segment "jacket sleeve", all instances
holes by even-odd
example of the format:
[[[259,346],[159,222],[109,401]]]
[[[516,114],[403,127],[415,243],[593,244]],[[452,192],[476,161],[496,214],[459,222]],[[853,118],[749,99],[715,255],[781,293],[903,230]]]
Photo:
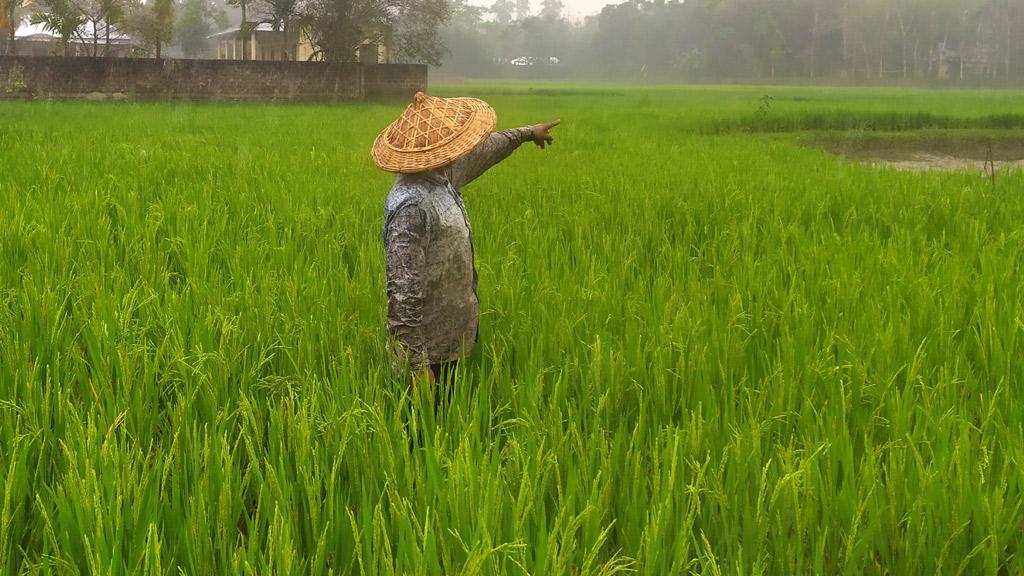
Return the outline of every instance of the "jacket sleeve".
[[[413,370],[418,370],[429,363],[427,334],[423,319],[423,311],[426,298],[425,273],[426,260],[425,253],[428,237],[429,223],[426,211],[417,203],[408,203],[394,212],[385,226],[385,251],[388,303],[388,330],[396,345],[396,350]]]
[[[532,129],[528,127],[507,130],[497,133],[492,133],[484,142],[465,157],[453,163],[449,168],[449,178],[453,186],[458,189],[474,180],[491,167],[508,157],[511,153],[532,136]]]

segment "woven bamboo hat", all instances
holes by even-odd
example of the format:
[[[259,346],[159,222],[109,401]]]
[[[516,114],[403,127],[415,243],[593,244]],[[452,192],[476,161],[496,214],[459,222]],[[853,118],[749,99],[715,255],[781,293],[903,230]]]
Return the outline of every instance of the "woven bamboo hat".
[[[437,98],[418,92],[399,118],[378,135],[373,145],[371,154],[376,165],[385,171],[396,173],[416,173],[432,170],[449,164],[465,156],[486,140],[496,126],[496,113],[488,104],[475,98]]]

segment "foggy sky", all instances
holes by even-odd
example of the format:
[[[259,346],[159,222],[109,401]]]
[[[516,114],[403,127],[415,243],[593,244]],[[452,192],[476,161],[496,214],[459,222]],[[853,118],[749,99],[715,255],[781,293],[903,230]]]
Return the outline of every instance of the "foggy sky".
[[[563,0],[566,9],[564,15],[571,20],[576,20],[599,13],[606,4],[619,4],[625,0]],[[468,0],[469,4],[484,7],[488,7],[493,4],[493,0]],[[531,0],[533,14],[539,13],[541,8],[541,0]]]

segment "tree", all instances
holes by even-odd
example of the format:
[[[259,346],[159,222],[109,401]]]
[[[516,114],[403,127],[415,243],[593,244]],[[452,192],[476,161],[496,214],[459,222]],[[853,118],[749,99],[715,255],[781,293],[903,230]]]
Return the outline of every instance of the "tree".
[[[26,3],[21,0],[0,0],[0,36],[6,36],[6,46],[2,53],[12,55],[16,55],[16,31],[26,16]]]
[[[80,11],[84,19],[83,27],[85,31],[89,33],[89,39],[91,46],[91,51],[88,55],[94,57],[98,55],[99,30],[103,21],[102,8],[99,0],[75,0],[75,4]]]
[[[521,56],[536,56],[533,68],[505,69],[505,73],[521,76],[544,73],[535,63],[550,55],[558,55],[563,68],[574,74],[609,79],[646,81],[784,79],[800,78],[874,82],[911,81],[985,83],[1024,81],[1024,2],[1020,0],[629,0],[605,6],[601,14],[570,25],[560,16],[559,0],[541,0],[539,18],[529,17],[530,0],[492,0],[493,21],[444,28],[444,37],[453,47],[452,62],[465,70],[481,70],[484,75],[502,74],[501,66]],[[492,55],[492,66],[479,66],[464,53]]]
[[[564,7],[562,0],[543,0],[540,16],[545,19],[553,20],[561,18]]]
[[[313,58],[328,61],[353,61],[358,47],[365,41],[383,41],[392,47],[396,59],[400,61],[413,61],[439,64],[445,50],[440,38],[441,27],[451,15],[449,0],[310,0],[303,20],[314,47]]]
[[[170,43],[173,37],[174,25],[174,0],[152,0],[152,33],[150,37],[150,41],[155,48],[155,57],[158,59],[162,58],[161,51],[163,45]]]
[[[391,41],[393,45],[395,59],[400,62],[421,62],[439,66],[444,57],[445,48],[440,39],[440,29],[451,16],[451,5],[449,0],[402,0],[396,4]]]
[[[249,56],[248,43],[251,32],[250,22],[248,21],[247,10],[252,0],[227,0],[228,5],[240,8],[241,14],[239,29],[239,34],[242,41],[242,46],[243,60],[248,60]]]
[[[291,59],[295,56],[288,49],[295,44],[291,40],[292,24],[300,17],[300,5],[299,0],[256,0],[255,7],[260,17],[260,23],[271,24],[273,31],[281,31],[285,39],[282,48],[286,59]]]
[[[513,12],[515,5],[512,0],[496,0],[489,10],[494,16],[495,21],[500,24],[506,25],[512,21]]]
[[[391,16],[388,3],[380,0],[311,0],[307,17],[308,29],[314,48],[313,58],[326,61],[346,62],[355,60],[355,51],[365,39],[383,39],[389,29]]]
[[[99,0],[104,25],[105,47],[105,55],[110,56],[110,38],[111,30],[116,30],[116,27],[124,24],[125,12],[124,0]]]
[[[110,36],[111,30],[120,25],[124,17],[124,7],[121,0],[73,0],[85,18],[87,24],[86,28],[91,34],[92,50],[90,56],[99,56],[99,48],[98,48],[101,31],[105,39],[105,55],[110,56]]]
[[[81,35],[81,30],[86,20],[79,7],[69,0],[45,0],[43,5],[46,11],[32,15],[30,21],[34,24],[41,24],[45,30],[59,36],[61,40],[64,56],[70,56],[70,38]]]
[[[208,38],[212,31],[211,24],[215,24],[222,28],[227,26],[227,16],[223,9],[208,0],[183,0],[179,6],[179,18],[176,25],[176,33],[178,41],[186,58],[194,58],[200,56],[207,47]]]
[[[147,4],[137,0],[132,0],[127,13],[126,26],[147,47],[153,50],[157,59],[162,58],[162,48],[172,41],[174,30],[174,0],[152,0]]]
[[[531,0],[515,0],[515,11],[516,19],[521,21],[531,16]]]
[[[441,40],[446,49],[444,68],[455,73],[480,77],[493,76],[494,67],[493,60],[493,47],[484,31],[483,13],[492,11],[470,5],[464,0],[453,0],[452,5],[452,16],[441,29]],[[491,21],[485,25],[498,25]]]

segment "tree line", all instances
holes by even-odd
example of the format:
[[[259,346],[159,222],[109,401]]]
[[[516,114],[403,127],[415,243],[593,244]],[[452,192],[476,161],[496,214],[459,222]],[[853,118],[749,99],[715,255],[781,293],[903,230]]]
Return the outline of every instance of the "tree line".
[[[188,6],[205,0],[151,0],[148,4],[140,0],[40,0],[36,2],[28,0],[0,0],[0,25],[6,34],[0,50],[1,54],[18,54],[18,48],[15,33],[19,26],[26,22],[40,25],[59,39],[65,55],[70,54],[72,40],[87,47],[91,56],[109,55],[112,43],[119,35],[130,34],[137,39],[144,50],[152,49],[157,57],[161,57],[162,50],[173,38],[177,22],[174,17],[176,4]]]
[[[139,54],[162,58],[169,46],[174,46],[186,57],[200,57],[207,48],[209,36],[235,23],[245,43],[261,24],[281,33],[294,45],[300,33],[314,46],[314,59],[330,61],[353,61],[357,47],[367,40],[385,42],[396,60],[440,64],[443,52],[439,29],[448,18],[451,6],[447,0],[0,0],[0,41],[0,54],[17,54],[15,31],[22,21],[39,24],[59,38],[66,54],[70,54],[71,43],[86,44],[90,56],[110,56],[112,41],[119,35],[129,35],[138,45]],[[285,49],[282,58],[295,57]]]
[[[690,81],[809,81],[1003,84],[1024,81],[1024,2],[1017,0],[638,0],[606,5],[599,14],[573,22],[565,17],[562,0],[494,0],[488,8],[476,7],[463,0],[29,0],[0,0],[0,28],[8,24],[7,54],[15,51],[12,23],[29,19],[40,22],[66,42],[86,28],[97,32],[91,36],[95,56],[104,54],[111,32],[131,33],[149,54],[161,56],[165,46],[175,42],[187,58],[201,54],[211,33],[238,22],[243,39],[262,23],[291,35],[301,31],[313,46],[315,59],[342,61],[355,59],[355,48],[367,39],[386,43],[395,61],[428,62],[454,74],[478,77],[514,76],[667,82]]]
[[[743,80],[768,81],[927,82],[1004,83],[1024,80],[1024,3],[1020,0],[693,0],[679,1],[639,0],[607,5],[599,14],[573,23],[563,17],[559,0],[543,0],[538,13],[531,13],[529,0],[497,0],[487,9],[479,9],[457,1],[442,34],[449,50],[445,71],[472,76],[523,75],[645,81],[704,81]]]

